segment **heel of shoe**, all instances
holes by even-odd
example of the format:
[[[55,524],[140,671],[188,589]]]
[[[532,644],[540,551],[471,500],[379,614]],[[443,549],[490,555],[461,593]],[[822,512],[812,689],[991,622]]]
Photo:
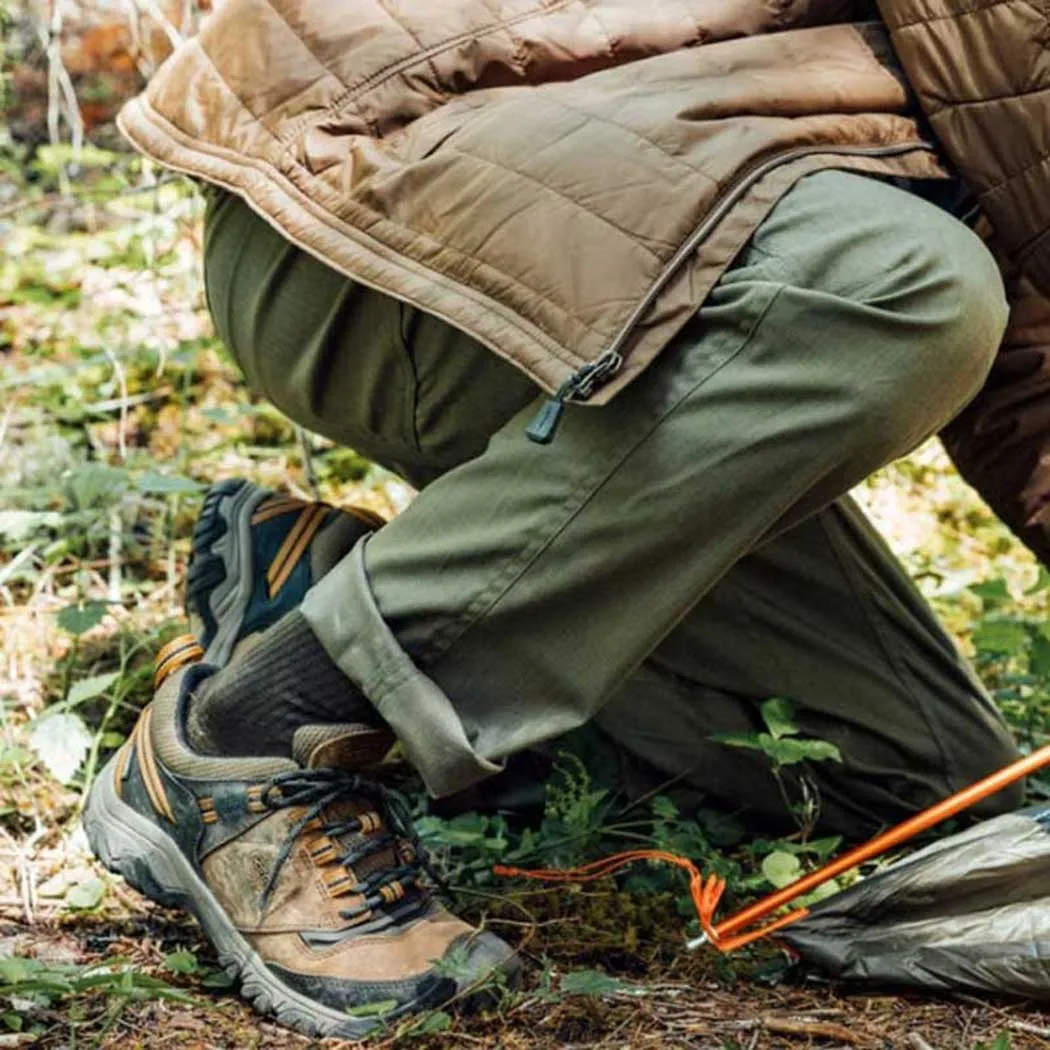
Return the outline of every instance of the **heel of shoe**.
[[[137,891],[166,907],[181,907],[191,911],[177,871],[178,861],[185,862],[168,836],[119,799],[114,788],[116,761],[115,756],[104,768],[90,791],[82,818],[83,827],[92,851],[107,870],[119,875]]]

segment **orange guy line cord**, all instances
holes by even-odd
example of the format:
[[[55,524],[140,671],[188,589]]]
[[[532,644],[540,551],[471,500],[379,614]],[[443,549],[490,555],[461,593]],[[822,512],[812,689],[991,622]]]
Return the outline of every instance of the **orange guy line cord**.
[[[713,875],[707,878],[688,859],[660,850],[638,850],[617,854],[578,868],[525,870],[498,865],[492,870],[499,876],[532,878],[554,882],[589,882],[609,876],[634,863],[645,860],[667,863],[686,871],[690,877],[690,892],[705,937],[689,943],[694,947],[706,942],[723,952],[731,952],[808,916],[808,908],[797,909],[757,929],[741,932],[792,901],[851,869],[876,857],[988,798],[1020,779],[1050,765],[1050,746],[1046,746],[990,775],[830,862],[825,866],[749,906],[717,925],[712,920],[725,888],[725,880]]]

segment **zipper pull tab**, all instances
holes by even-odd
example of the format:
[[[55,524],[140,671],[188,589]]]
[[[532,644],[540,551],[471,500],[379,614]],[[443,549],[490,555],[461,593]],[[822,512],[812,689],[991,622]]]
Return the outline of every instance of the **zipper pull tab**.
[[[593,394],[595,387],[620,370],[624,360],[618,352],[608,350],[593,361],[579,369],[562,384],[554,395],[545,402],[526,430],[527,438],[537,444],[549,444],[552,440],[563,413],[566,401],[571,398],[585,400]]]
[[[543,445],[550,444],[553,439],[564,410],[564,400],[560,392],[556,395],[547,399],[529,425],[526,431],[526,435],[530,441]]]

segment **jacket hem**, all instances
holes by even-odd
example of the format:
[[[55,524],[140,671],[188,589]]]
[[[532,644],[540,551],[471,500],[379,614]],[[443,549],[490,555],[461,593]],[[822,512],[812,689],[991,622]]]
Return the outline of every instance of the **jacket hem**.
[[[262,170],[244,157],[226,158],[215,145],[190,138],[168,122],[140,95],[125,106],[118,117],[119,128],[137,149],[164,166],[216,184],[243,197],[256,212],[295,245],[351,279],[432,314],[459,329],[526,374],[546,393],[553,393],[591,359],[576,355],[500,302],[404,256],[316,205],[273,164]],[[945,178],[948,174],[929,148],[917,145],[914,150],[894,156],[872,157],[817,151],[784,163],[753,184],[699,247],[692,263],[683,265],[623,345],[624,367],[588,399],[590,406],[605,404],[640,375],[683,328],[777,202],[804,176],[832,168],[876,175],[918,178]],[[295,234],[290,227],[305,214],[309,221],[299,224],[317,234]]]

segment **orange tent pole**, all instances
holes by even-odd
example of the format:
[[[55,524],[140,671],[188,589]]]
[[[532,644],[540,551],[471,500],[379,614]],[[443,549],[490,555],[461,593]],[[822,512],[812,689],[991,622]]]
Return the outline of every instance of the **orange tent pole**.
[[[714,927],[714,932],[720,938],[727,938],[766,917],[785,905],[860,864],[864,863],[905,842],[931,827],[960,813],[1025,777],[1050,765],[1050,744],[994,773],[844,854],[816,871],[805,876],[788,886],[745,908]],[[799,911],[794,917],[802,918],[806,911]]]

